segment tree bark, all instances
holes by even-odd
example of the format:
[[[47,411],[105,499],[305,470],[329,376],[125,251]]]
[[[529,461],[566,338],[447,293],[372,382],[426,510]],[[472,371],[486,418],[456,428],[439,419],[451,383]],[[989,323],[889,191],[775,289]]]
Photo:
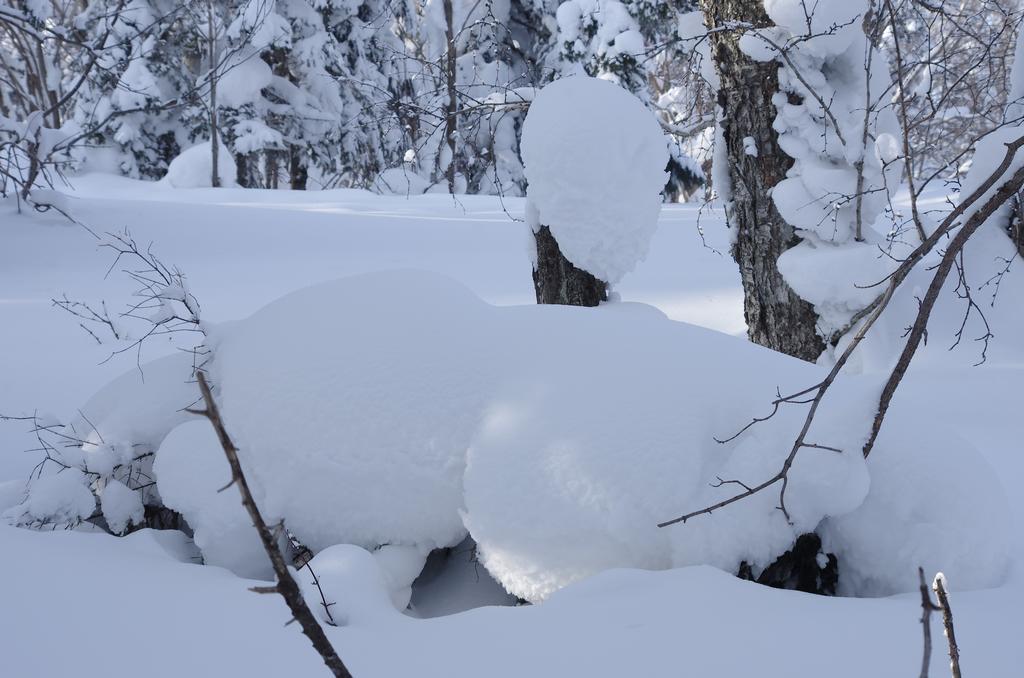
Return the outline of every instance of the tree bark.
[[[1008,226],[1008,232],[1011,239],[1014,243],[1020,256],[1024,258],[1024,200],[1022,200],[1022,196],[1019,192],[1012,200],[1012,209]]]
[[[290,188],[293,190],[306,190],[308,179],[308,169],[302,160],[302,155],[300,149],[292,144],[289,149],[289,166]]]
[[[273,189],[277,189],[279,186],[278,179],[279,170],[278,153],[276,150],[268,149],[264,151],[265,157],[265,183],[264,188]]]
[[[739,266],[744,290],[744,312],[751,341],[805,360],[814,361],[826,347],[816,328],[817,316],[812,305],[799,297],[786,283],[776,265],[779,256],[800,241],[793,228],[778,213],[771,198],[771,189],[783,179],[793,160],[780,149],[773,123],[777,111],[771,99],[778,91],[778,64],[774,62],[756,62],[740,51],[739,42],[742,31],[723,28],[730,22],[752,23],[757,26],[772,26],[761,0],[701,0],[701,7],[708,27],[714,31],[709,36],[715,67],[720,79],[718,102],[725,152],[718,156],[727,159],[732,198],[726,206],[729,226],[737,231],[731,254]],[[753,139],[758,152],[757,156],[749,155],[743,140],[748,137]]]
[[[587,271],[576,267],[563,255],[553,235],[547,226],[543,226],[534,234],[537,250],[537,259],[533,274],[537,303],[542,304],[557,304],[583,306],[596,306],[601,302],[607,300],[607,284]]]
[[[446,105],[445,118],[445,139],[450,157],[445,173],[449,194],[455,194],[456,160],[457,104],[456,78],[457,74],[457,49],[454,24],[452,0],[444,0],[443,5],[446,33],[446,87],[448,100]]]
[[[247,188],[252,187],[250,164],[250,154],[244,153],[239,153],[235,155],[236,175],[236,182],[240,187]]]
[[[208,36],[208,56],[210,63],[210,104],[209,113],[211,156],[211,187],[220,187],[219,168],[219,146],[217,105],[217,62],[216,43],[214,31],[214,25],[213,4],[211,0],[207,2]]]

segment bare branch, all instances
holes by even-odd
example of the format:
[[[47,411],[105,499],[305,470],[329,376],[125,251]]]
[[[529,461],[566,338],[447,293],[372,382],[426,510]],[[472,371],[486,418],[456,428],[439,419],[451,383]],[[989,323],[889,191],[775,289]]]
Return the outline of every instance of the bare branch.
[[[233,482],[238,487],[243,505],[252,520],[277,577],[277,584],[272,588],[283,597],[293,616],[293,620],[298,622],[315,649],[336,678],[351,678],[351,674],[337,654],[316,618],[306,603],[298,585],[288,569],[273,533],[264,520],[256,504],[239,462],[238,451],[227,432],[204,372],[198,371],[197,378],[205,404],[205,411],[200,411],[210,422],[214,429],[231,468]]]
[[[944,630],[944,634],[947,639],[952,678],[961,678],[959,650],[956,639],[952,612],[949,603],[948,593],[945,587],[945,576],[940,572],[934,578],[932,587],[936,594],[939,603],[938,607],[941,611]]]

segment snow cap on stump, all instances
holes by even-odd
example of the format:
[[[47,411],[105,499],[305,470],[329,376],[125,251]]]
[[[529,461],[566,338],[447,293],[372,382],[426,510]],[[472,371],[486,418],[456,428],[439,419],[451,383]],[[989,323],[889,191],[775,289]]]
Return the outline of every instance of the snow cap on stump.
[[[614,285],[646,256],[662,202],[661,191],[669,178],[665,170],[669,159],[667,141],[654,115],[636,97],[612,82],[579,75],[556,80],[540,91],[530,107],[524,126],[521,147],[527,181],[528,214],[535,231],[541,224],[550,228],[564,256],[573,264]]]

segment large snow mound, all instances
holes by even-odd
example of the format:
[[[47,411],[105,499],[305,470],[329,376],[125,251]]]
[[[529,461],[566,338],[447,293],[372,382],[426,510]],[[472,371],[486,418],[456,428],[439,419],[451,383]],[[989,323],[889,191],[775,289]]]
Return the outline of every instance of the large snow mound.
[[[527,197],[532,209],[535,230],[542,225],[550,228],[563,253],[573,264],[614,285],[646,256],[662,202],[661,192],[667,181],[668,148],[666,139],[654,115],[636,97],[612,82],[584,76],[561,78],[543,88],[532,103],[524,124],[521,146],[528,186]]]
[[[614,567],[662,568],[705,563],[733,571],[741,560],[762,568],[824,519],[855,513],[869,491],[868,469],[859,451],[878,384],[867,378],[845,378],[833,388],[807,439],[845,451],[805,450],[796,458],[785,499],[790,521],[779,509],[776,489],[682,525],[659,530],[656,524],[731,496],[738,485],[717,483],[719,478],[756,484],[777,473],[802,422],[803,408],[791,407],[726,444],[716,443],[768,409],[776,390],[796,391],[822,378],[819,368],[720,334],[675,322],[645,305],[618,303],[594,309],[545,306],[495,307],[484,303],[452,280],[431,274],[395,271],[358,276],[294,292],[240,322],[222,327],[211,339],[216,358],[210,368],[226,421],[270,521],[282,519],[299,539],[317,551],[339,544],[403,549],[381,560],[399,566],[389,589],[398,608],[408,602],[408,586],[429,549],[457,544],[470,531],[486,569],[511,593],[536,602],[574,582]],[[158,453],[158,479],[172,479],[164,498],[195,524],[197,545],[209,551],[209,533],[233,535],[245,520],[212,490],[224,481],[213,455],[200,456],[213,442],[173,437]],[[998,583],[1005,558],[1005,532],[972,541],[970,554],[950,540],[911,534],[934,504],[930,494],[904,492],[902,473],[881,463],[878,472],[901,475],[873,486],[872,501],[904,516],[899,533],[957,578],[980,586]],[[883,558],[847,558],[844,572],[879,589],[903,590],[906,576],[888,566],[903,557],[891,552]],[[851,545],[870,529],[891,529],[884,512],[868,510],[848,522]],[[252,546],[240,542],[237,555],[209,552],[206,559],[235,568]],[[953,476],[946,491],[973,496],[979,485]],[[900,442],[915,432],[896,419],[886,423]],[[902,443],[889,446],[883,438],[874,455],[903,455]],[[993,495],[974,516],[1001,510],[1005,500]],[[959,535],[958,518],[938,514],[933,519]],[[974,562],[989,563],[969,578],[959,574]],[[190,472],[210,476],[189,485]],[[840,533],[832,548],[844,549]]]
[[[842,564],[841,593],[878,597],[914,589],[918,566],[928,572],[955,573],[956,586],[962,590],[984,588],[1004,579],[1010,562],[1010,546],[1004,535],[1015,534],[1002,484],[989,463],[969,442],[947,430],[939,431],[924,418],[909,419],[903,412],[897,426],[888,421],[878,441],[885,449],[873,451],[868,464],[873,480],[871,489],[863,504],[851,513],[826,521],[822,531],[825,546],[836,551]]]
[[[693,327],[672,322],[642,306],[614,305],[592,313],[536,313],[530,308],[515,309],[519,326],[540,323],[545,331],[525,334],[529,353],[545,355],[538,365],[525,365],[494,395],[469,453],[466,480],[467,527],[479,544],[483,563],[513,594],[540,601],[559,588],[607,569],[621,567],[663,568],[687,564],[711,564],[733,571],[742,559],[762,568],[788,548],[798,534],[812,530],[825,515],[840,515],[858,506],[867,491],[867,476],[859,453],[799,456],[787,498],[792,524],[777,509],[778,491],[769,492],[714,514],[662,530],[656,524],[736,494],[735,484],[714,488],[718,477],[754,483],[768,479],[780,468],[799,423],[800,411],[782,411],[776,418],[723,445],[714,441],[734,433],[754,414],[762,414],[777,385],[814,383],[816,369],[787,357]],[[844,449],[856,450],[855,436],[837,421],[824,418],[815,433]]]
[[[460,518],[462,461],[484,401],[484,393],[500,364],[485,316],[489,308],[464,288],[440,276],[396,273],[361,276],[302,290],[273,303],[214,340],[213,382],[219,385],[225,419],[266,493],[263,510],[284,520],[301,541],[316,550],[341,542],[372,548],[386,543],[442,547],[456,544],[466,535]]]

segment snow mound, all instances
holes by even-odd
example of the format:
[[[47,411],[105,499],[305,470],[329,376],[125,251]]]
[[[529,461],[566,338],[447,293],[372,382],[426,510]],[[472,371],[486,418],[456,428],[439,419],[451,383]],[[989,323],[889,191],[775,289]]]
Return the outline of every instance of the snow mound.
[[[380,173],[373,183],[371,188],[375,193],[384,194],[406,195],[421,194],[427,191],[430,187],[430,182],[413,171],[403,168],[389,168]]]
[[[199,395],[196,385],[190,382],[193,366],[193,355],[178,353],[151,362],[127,372],[98,391],[79,411],[79,415],[68,427],[72,436],[85,442],[81,447],[61,450],[65,462],[106,475],[117,465],[126,464],[142,452],[157,449],[164,438],[171,430],[190,416],[182,410],[196,403]]]
[[[78,468],[67,468],[53,474],[40,477],[32,483],[30,491],[21,503],[8,509],[2,516],[13,524],[28,525],[36,521],[49,521],[55,523],[75,524],[90,517],[95,511],[96,501],[88,487],[89,479]]]
[[[144,507],[139,493],[132,490],[119,480],[107,480],[101,495],[101,507],[103,515],[111,531],[115,534],[124,534],[131,525],[141,524],[144,517]]]
[[[841,593],[865,596],[882,596],[913,590],[917,584],[917,567],[923,567],[926,573],[942,571],[948,574],[960,590],[984,588],[1002,582],[1011,563],[1007,536],[1014,533],[1009,504],[997,475],[985,458],[965,440],[948,430],[938,431],[931,422],[918,421],[916,426],[905,417],[897,421],[887,421],[878,442],[885,447],[872,453],[868,463],[873,485],[862,505],[851,513],[826,521],[822,529],[824,545],[838,554],[841,570]]]
[[[813,382],[816,370],[792,359],[667,319],[641,306],[612,305],[590,314],[553,313],[519,318],[520,325],[533,321],[544,328],[526,352],[545,355],[541,364],[523,366],[491,400],[469,454],[465,481],[467,527],[478,543],[483,564],[511,593],[536,602],[567,585],[610,568],[633,567],[656,569],[706,562],[733,571],[742,559],[762,568],[788,548],[799,533],[813,530],[822,517],[855,509],[868,489],[860,454],[806,455],[794,469],[789,505],[793,525],[776,508],[779,494],[774,491],[682,525],[661,529],[656,524],[736,494],[736,486],[711,487],[719,476],[754,483],[771,477],[780,467],[797,429],[799,411],[786,411],[725,446],[713,439],[727,437],[760,411],[777,384]],[[834,422],[823,422],[822,435],[844,448],[850,433]],[[528,316],[534,308],[515,311]]]
[[[220,385],[222,411],[243,457],[266,491],[265,512],[284,519],[297,538],[315,551],[340,542],[372,548],[385,544],[415,545],[429,549],[457,544],[466,534],[459,515],[463,458],[473,432],[486,388],[499,364],[483,314],[490,308],[456,283],[442,277],[410,273],[369,274],[309,288],[284,297],[231,328],[214,346],[213,382]]]
[[[204,142],[186,149],[172,160],[168,167],[167,173],[162,181],[175,188],[198,188],[211,186],[212,168],[211,147],[209,142]],[[225,145],[221,144],[219,149],[218,164],[218,170],[221,186],[228,187],[235,185],[234,174],[235,167],[232,153]]]
[[[242,505],[240,492],[236,486],[226,487],[231,481],[230,467],[210,423],[204,419],[184,423],[170,433],[157,451],[153,468],[164,504],[182,514],[194,533],[194,540],[206,564],[228,568],[239,576],[256,579],[269,579],[272,575],[272,568],[251,520]],[[258,487],[247,474],[252,492],[259,494]],[[264,513],[264,519],[270,524],[276,522],[273,516]],[[260,497],[256,497],[257,503],[262,508]]]
[[[366,569],[350,559],[371,559],[388,609],[405,609],[428,552],[474,538],[480,562],[508,592],[536,602],[572,583],[615,567],[658,569],[707,563],[732,572],[744,560],[757,572],[791,547],[796,537],[832,519],[829,546],[841,554],[841,573],[851,590],[904,590],[907,582],[895,570],[918,557],[957,574],[963,586],[993,586],[1002,578],[1008,531],[982,532],[984,517],[1006,512],[1004,500],[987,496],[982,476],[954,473],[934,482],[957,512],[940,511],[928,490],[908,488],[920,459],[904,451],[923,428],[898,416],[889,420],[868,467],[860,452],[877,397],[877,378],[845,376],[833,386],[806,439],[823,448],[801,450],[789,474],[785,516],[779,509],[779,486],[721,510],[663,529],[656,524],[729,498],[742,488],[769,480],[781,467],[804,420],[803,406],[782,407],[775,416],[720,444],[756,416],[767,415],[776,392],[792,393],[820,381],[823,369],[718,333],[679,323],[642,304],[610,303],[595,309],[552,306],[493,307],[443,276],[408,271],[359,275],[301,290],[272,303],[249,318],[210,330],[210,372],[228,428],[267,522],[283,520],[291,532],[316,553],[344,553],[336,567]],[[158,449],[155,471],[164,502],[186,515],[206,560],[242,572],[265,562],[234,491],[216,492],[229,478],[207,422],[189,422],[172,432]],[[156,418],[142,439],[159,440],[168,421]],[[937,529],[921,530],[917,515],[933,515]],[[932,423],[935,450],[947,435]],[[371,600],[352,614],[377,614]],[[976,563],[972,578],[958,573]],[[871,532],[887,534],[870,544]]]
[[[573,264],[614,285],[646,256],[662,202],[661,191],[667,180],[666,167],[669,159],[665,137],[654,115],[637,98],[612,82],[584,76],[561,78],[543,88],[532,103],[524,124],[521,149],[528,183],[527,196],[537,219],[534,228],[549,226],[562,251]]]
[[[298,571],[295,575],[309,606],[323,622],[330,622],[338,626],[370,625],[397,613],[392,605],[391,589],[378,561],[373,555],[360,547],[347,544],[339,544],[321,551],[309,563],[309,567]],[[313,580],[314,573],[319,586],[319,590]]]
[[[404,610],[409,606],[412,595],[412,585],[423,569],[428,554],[423,550],[412,546],[390,545],[384,545],[372,553],[380,568],[387,586],[393,606],[398,610]]]

